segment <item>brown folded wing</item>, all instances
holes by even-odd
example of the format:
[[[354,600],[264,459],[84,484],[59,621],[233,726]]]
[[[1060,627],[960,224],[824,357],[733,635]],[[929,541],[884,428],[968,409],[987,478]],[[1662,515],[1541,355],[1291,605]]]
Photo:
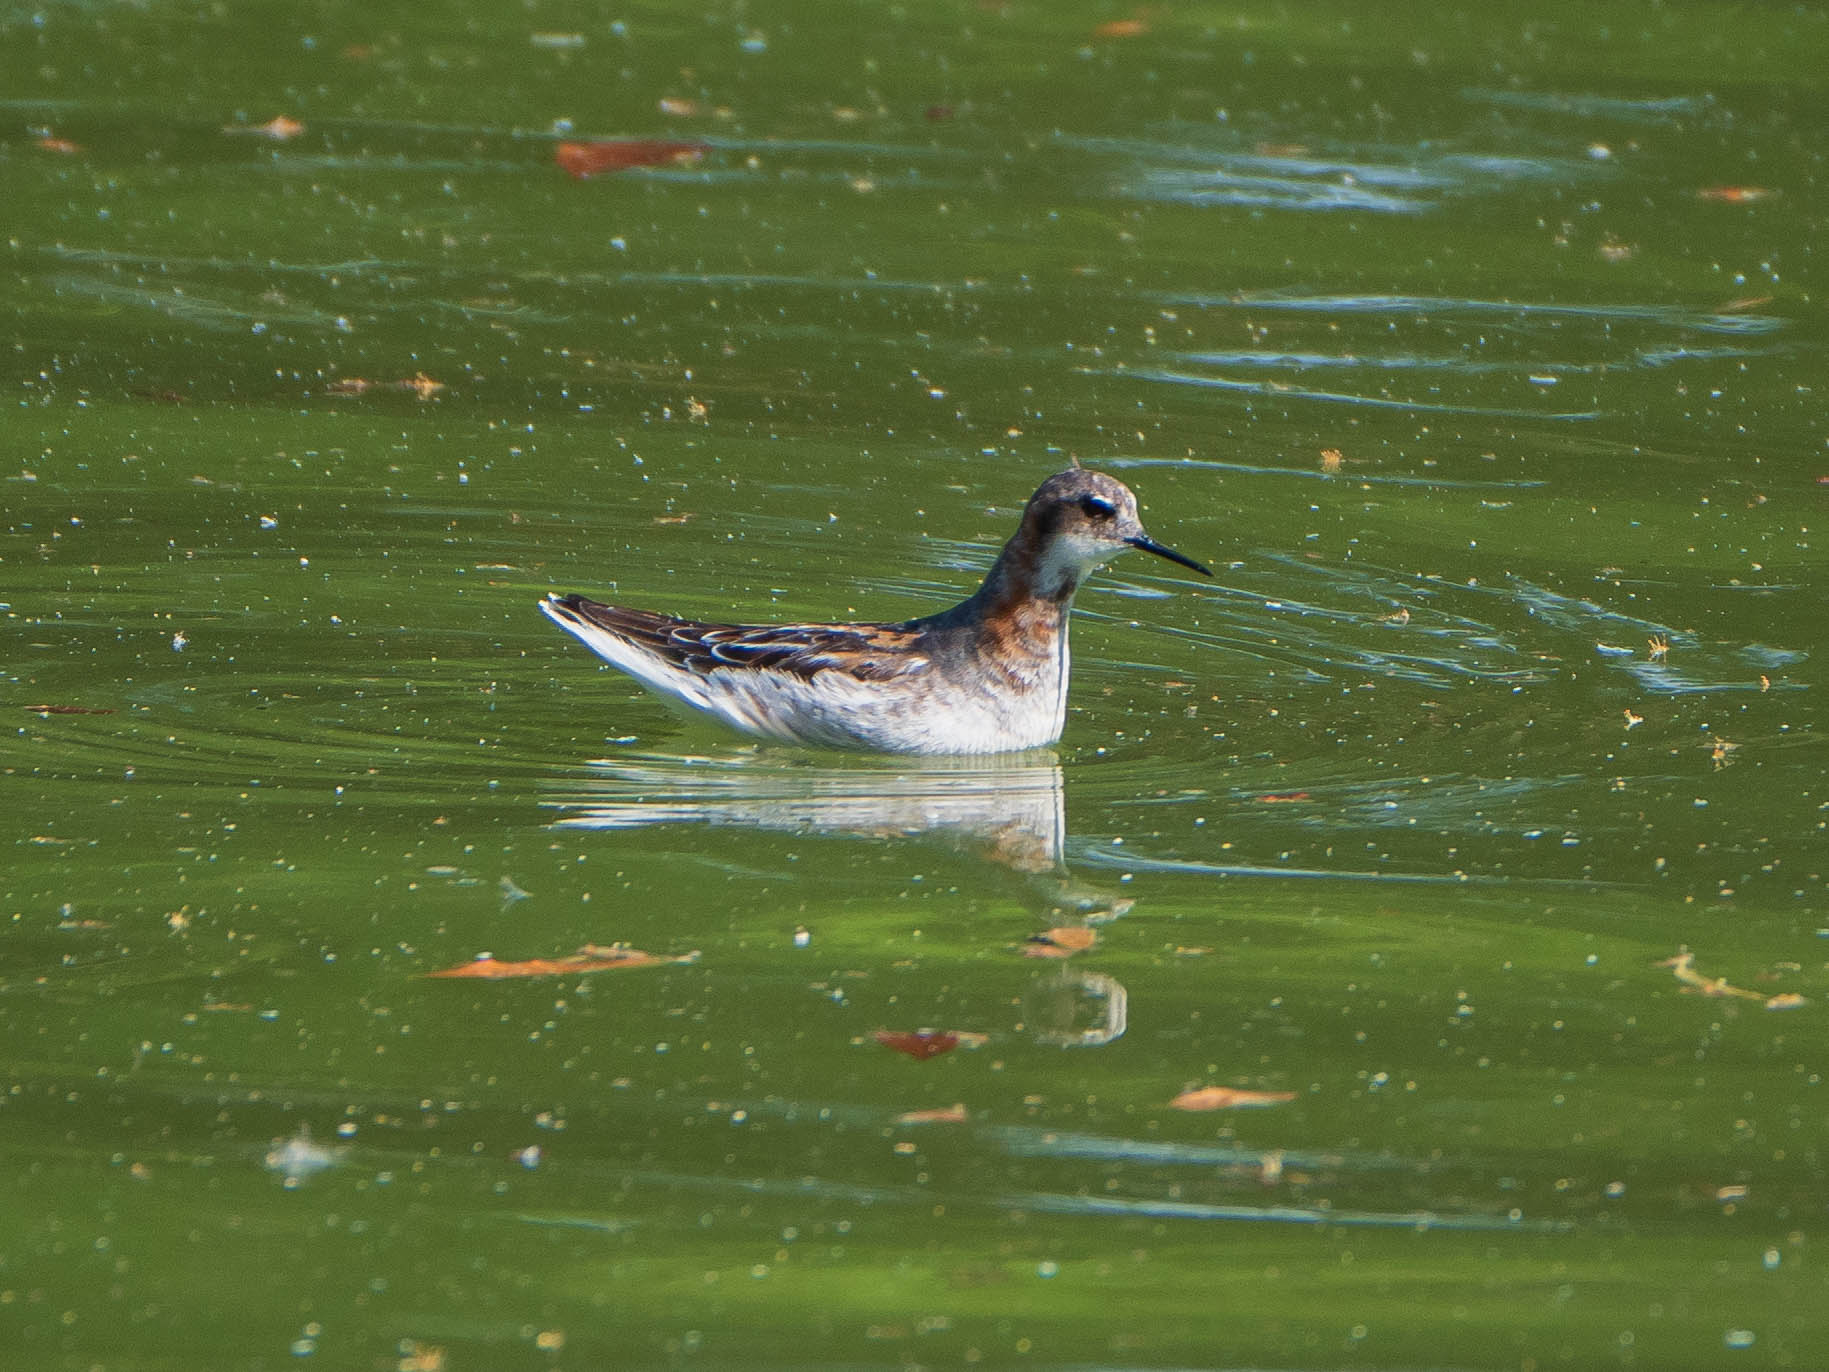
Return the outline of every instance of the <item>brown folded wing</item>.
[[[929,660],[916,648],[920,633],[906,624],[815,625],[805,624],[770,626],[726,625],[681,619],[652,612],[602,604],[578,595],[561,597],[558,603],[587,622],[631,641],[695,675],[705,676],[721,667],[780,670],[808,679],[822,672],[837,671],[861,680],[886,680],[926,669]]]

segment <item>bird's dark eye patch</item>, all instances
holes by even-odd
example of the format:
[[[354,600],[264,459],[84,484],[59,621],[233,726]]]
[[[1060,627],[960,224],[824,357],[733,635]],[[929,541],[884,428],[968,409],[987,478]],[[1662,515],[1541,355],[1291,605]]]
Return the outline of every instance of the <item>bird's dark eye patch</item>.
[[[1115,515],[1116,507],[1113,503],[1099,496],[1088,494],[1081,497],[1080,504],[1082,511],[1088,516],[1095,519],[1109,519]]]

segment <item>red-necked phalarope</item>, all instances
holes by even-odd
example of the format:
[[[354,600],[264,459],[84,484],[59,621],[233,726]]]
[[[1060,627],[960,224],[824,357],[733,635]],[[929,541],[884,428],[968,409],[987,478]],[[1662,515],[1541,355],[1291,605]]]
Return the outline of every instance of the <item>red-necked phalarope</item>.
[[[900,623],[741,625],[704,623],[596,602],[576,594],[549,596],[540,609],[610,663],[643,683],[748,733],[802,743],[913,754],[980,754],[1033,748],[1057,741],[1063,729],[1069,671],[1068,617],[1073,595],[1094,568],[1129,548],[1142,549],[1209,576],[1206,566],[1147,537],[1131,490],[1108,475],[1076,467],[1047,478],[1027,504],[1019,526],[974,595],[945,612]]]

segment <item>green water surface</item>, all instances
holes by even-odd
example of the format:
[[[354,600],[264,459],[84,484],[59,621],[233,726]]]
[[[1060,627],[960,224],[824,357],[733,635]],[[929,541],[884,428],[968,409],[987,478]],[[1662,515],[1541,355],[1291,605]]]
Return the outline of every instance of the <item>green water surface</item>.
[[[148,4],[0,8],[0,382],[0,1366],[37,1369],[964,1365],[1338,1368],[1812,1368],[1828,1363],[1825,853],[1825,323],[1822,303],[1829,22],[1817,7],[1715,5],[752,5]],[[1154,536],[1215,567],[1214,582],[1131,556],[1081,592],[1067,733],[1052,753],[934,765],[765,747],[680,715],[596,661],[536,611],[552,589],[706,618],[902,620],[967,594],[1041,478],[1076,458],[1130,482]],[[523,962],[621,942],[663,962],[502,980],[428,978],[482,955]],[[555,144],[611,137],[688,143],[698,154],[576,181],[555,165]],[[1182,1091],[1222,1085],[1266,1099],[1208,1113],[1170,1108]],[[1072,959],[1025,956],[1050,928],[1097,933]],[[876,1038],[925,1028],[961,1037],[922,1060]]]

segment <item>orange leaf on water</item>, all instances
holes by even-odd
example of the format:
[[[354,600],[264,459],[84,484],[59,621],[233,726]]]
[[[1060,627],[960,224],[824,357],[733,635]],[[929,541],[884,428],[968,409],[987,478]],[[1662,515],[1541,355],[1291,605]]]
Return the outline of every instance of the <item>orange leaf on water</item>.
[[[1707,977],[1696,970],[1694,953],[1684,947],[1677,955],[1652,965],[1660,968],[1669,967],[1681,985],[1681,993],[1706,996],[1712,998],[1733,998],[1764,1001],[1766,997],[1761,993],[1731,985],[1724,977]]]
[[[340,378],[330,381],[324,388],[324,394],[335,396],[360,396],[371,390],[387,390],[415,394],[422,400],[429,400],[446,388],[445,384],[419,372],[412,377],[388,382],[376,382],[360,377]]]
[[[1186,1091],[1170,1102],[1168,1107],[1186,1111],[1209,1111],[1232,1108],[1261,1107],[1284,1103],[1295,1099],[1295,1092],[1266,1092],[1219,1086]]]
[[[1024,956],[1044,958],[1064,959],[1093,946],[1097,940],[1097,933],[1093,929],[1075,926],[1051,929],[1031,936],[1020,948]]]
[[[1731,185],[1702,188],[1696,192],[1698,198],[1723,203],[1748,203],[1773,197],[1778,192],[1764,187]]]
[[[428,400],[445,388],[444,384],[429,377],[424,372],[417,372],[413,378],[400,380],[394,383],[394,389],[415,393],[422,400]]]
[[[584,142],[560,142],[554,148],[554,159],[557,165],[575,179],[641,167],[694,162],[708,150],[704,143],[672,140],[644,139],[613,139]]]
[[[693,962],[700,956],[697,951],[679,956],[659,956],[621,945],[606,946],[587,944],[571,955],[522,961],[502,961],[486,955],[460,965],[427,973],[428,978],[468,978],[503,979],[584,973]]]
[[[256,125],[228,125],[223,128],[224,133],[261,137],[276,141],[287,141],[305,132],[305,124],[281,114],[264,124]]]

